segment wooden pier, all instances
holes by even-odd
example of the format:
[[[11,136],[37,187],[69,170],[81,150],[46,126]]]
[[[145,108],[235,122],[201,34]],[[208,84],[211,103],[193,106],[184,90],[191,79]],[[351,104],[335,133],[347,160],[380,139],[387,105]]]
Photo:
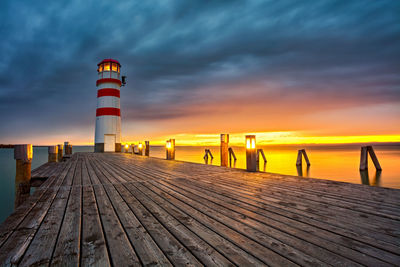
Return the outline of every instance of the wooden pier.
[[[0,265],[39,266],[45,265],[78,266],[138,266],[142,265],[241,266],[292,266],[296,265],[311,266],[400,266],[400,190],[266,173],[249,173],[242,170],[117,153],[75,153],[70,159],[57,163],[48,163],[32,172],[32,180],[42,185],[0,226]]]

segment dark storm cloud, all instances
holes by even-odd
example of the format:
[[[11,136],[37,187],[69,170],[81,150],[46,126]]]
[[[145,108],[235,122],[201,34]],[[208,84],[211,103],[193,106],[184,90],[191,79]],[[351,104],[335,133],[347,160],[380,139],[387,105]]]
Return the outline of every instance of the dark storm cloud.
[[[0,102],[1,124],[11,126],[0,128],[0,141],[5,142],[6,138],[23,129],[29,124],[41,130],[57,127],[93,125],[96,101],[95,96],[96,65],[101,59],[110,57],[118,59],[123,64],[123,73],[128,76],[128,84],[122,91],[122,113],[125,120],[159,120],[189,116],[205,110],[187,110],[188,106],[211,102],[223,95],[240,94],[235,87],[238,83],[257,82],[258,88],[248,88],[250,94],[256,93],[272,101],[296,94],[315,96],[335,99],[341,96],[352,99],[355,105],[379,102],[400,102],[400,42],[400,1],[156,1],[98,1],[1,1],[0,6]],[[279,84],[278,90],[262,84]],[[209,88],[219,88],[210,94]]]

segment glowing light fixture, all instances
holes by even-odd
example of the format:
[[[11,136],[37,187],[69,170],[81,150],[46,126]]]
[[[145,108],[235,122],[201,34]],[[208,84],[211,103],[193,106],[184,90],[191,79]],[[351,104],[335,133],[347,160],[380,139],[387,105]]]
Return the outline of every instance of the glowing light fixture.
[[[257,171],[257,157],[256,140],[255,135],[246,135],[245,139],[246,147],[246,161],[247,171],[249,171],[253,172]]]
[[[167,160],[171,160],[175,159],[175,139],[170,139],[166,141],[166,158]]]

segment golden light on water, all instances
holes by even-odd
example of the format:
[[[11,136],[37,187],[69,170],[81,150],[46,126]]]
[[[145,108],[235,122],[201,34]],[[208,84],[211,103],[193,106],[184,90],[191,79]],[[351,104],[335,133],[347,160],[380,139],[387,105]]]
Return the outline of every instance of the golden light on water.
[[[400,142],[400,135],[376,135],[354,136],[314,136],[306,132],[289,131],[285,132],[269,132],[231,133],[229,137],[229,144],[235,146],[243,146],[243,137],[247,135],[257,135],[258,145],[282,145],[305,144],[346,144],[357,143],[386,142]],[[218,146],[220,143],[220,133],[207,134],[173,133],[167,135],[169,136],[173,135],[176,139],[179,146]],[[166,136],[149,136],[139,136],[139,138],[126,138],[129,140],[136,140],[140,138],[146,138],[151,140],[152,144],[157,145],[161,145],[165,144]]]

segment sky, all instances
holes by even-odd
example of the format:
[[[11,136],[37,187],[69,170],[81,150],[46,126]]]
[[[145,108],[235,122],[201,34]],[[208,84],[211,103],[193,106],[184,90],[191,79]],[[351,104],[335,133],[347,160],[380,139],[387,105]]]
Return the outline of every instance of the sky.
[[[260,142],[271,143],[308,143],[400,141],[400,1],[350,0],[297,1],[293,0],[267,1],[256,0],[244,1],[186,1],[151,0],[141,1],[76,1],[19,1],[1,0],[0,8],[0,143],[30,143],[41,145],[70,141],[74,144],[90,144],[94,141],[97,65],[104,58],[116,58],[122,65],[121,73],[127,76],[127,84],[121,91],[122,141],[129,142],[147,140],[162,142],[172,136],[186,144],[217,143],[219,133],[230,133],[238,137],[248,133],[256,133]]]

